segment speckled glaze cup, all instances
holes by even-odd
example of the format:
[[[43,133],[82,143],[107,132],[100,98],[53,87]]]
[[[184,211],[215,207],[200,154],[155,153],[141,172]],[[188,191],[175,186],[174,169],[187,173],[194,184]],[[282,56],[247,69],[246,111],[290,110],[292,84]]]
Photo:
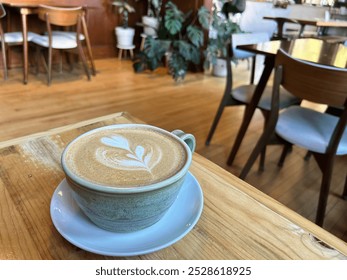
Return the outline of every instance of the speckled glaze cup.
[[[160,220],[175,201],[182,186],[192,160],[192,154],[195,148],[195,139],[193,135],[187,134],[180,130],[169,132],[153,126],[140,124],[121,124],[97,128],[81,135],[68,144],[62,154],[61,163],[68,183],[72,190],[74,200],[86,216],[99,227],[106,230],[116,232],[129,232],[141,230],[152,225]]]

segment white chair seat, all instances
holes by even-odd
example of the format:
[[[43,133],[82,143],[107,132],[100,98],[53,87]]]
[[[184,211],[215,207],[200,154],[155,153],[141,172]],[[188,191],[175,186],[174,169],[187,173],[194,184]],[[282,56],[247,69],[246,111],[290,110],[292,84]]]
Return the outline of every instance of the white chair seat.
[[[338,120],[338,118],[334,116],[298,106],[292,106],[280,113],[276,128],[276,133],[281,137],[289,142],[317,153],[325,153],[330,139]],[[337,149],[337,155],[343,155],[347,154],[347,131],[346,128]]]
[[[250,101],[253,95],[256,85],[243,85],[245,86],[241,86],[234,89],[233,90],[231,94],[233,98],[243,103],[248,104]],[[298,104],[299,100],[299,99],[290,94],[289,92],[283,89],[281,89],[280,100],[280,108],[282,109],[294,104]],[[266,87],[263,94],[257,107],[258,107],[264,110],[270,111],[271,107],[272,89],[272,87]]]
[[[23,41],[23,37],[22,32],[8,32],[4,34],[5,42],[6,43],[10,44],[13,43],[22,43]],[[34,37],[39,36],[41,36],[33,32],[28,32],[28,41],[32,41]]]
[[[52,35],[52,48],[57,49],[70,49],[75,48],[77,47],[77,43],[75,39],[76,38],[70,38],[66,36],[57,34],[56,35]],[[40,36],[37,36],[32,39],[32,43],[33,42],[41,46],[48,48],[49,46],[49,37],[44,35]]]
[[[52,35],[54,36],[56,35],[65,36],[72,39],[76,39],[76,32],[70,31],[52,31]],[[79,38],[81,41],[85,40],[85,38],[84,34],[80,34]]]

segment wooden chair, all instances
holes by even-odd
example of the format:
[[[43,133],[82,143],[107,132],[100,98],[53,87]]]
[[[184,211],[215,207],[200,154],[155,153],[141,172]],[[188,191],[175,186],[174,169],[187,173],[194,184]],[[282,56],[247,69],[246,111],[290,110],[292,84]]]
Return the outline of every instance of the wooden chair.
[[[86,12],[85,9],[81,18],[82,27],[82,31],[80,35],[80,41],[84,43],[87,50],[88,58],[90,66],[91,71],[94,76],[96,75],[96,69],[93,57],[92,50],[87,27],[86,18]],[[77,35],[75,31],[59,30],[54,30],[53,32],[52,30],[52,35],[65,36],[69,38],[76,38],[76,34]]]
[[[48,85],[51,85],[52,69],[52,56],[53,50],[68,51],[77,50],[79,56],[82,61],[84,69],[89,81],[90,79],[90,74],[86,58],[81,44],[82,28],[82,19],[84,15],[84,11],[82,7],[66,8],[54,7],[41,5],[38,9],[38,17],[42,20],[46,22],[47,33],[44,35],[36,37],[31,41],[37,45],[37,46],[43,49],[48,49],[48,65],[47,69],[48,75]],[[60,34],[54,34],[52,30],[52,26],[68,27],[72,27],[76,28],[75,37],[71,36],[71,37]]]
[[[272,106],[264,133],[256,145],[244,168],[241,173],[240,178],[244,179],[258,156],[272,137],[275,131],[278,140],[288,146],[296,145],[308,150],[311,152],[323,174],[321,184],[316,217],[316,224],[322,226],[325,214],[334,162],[336,155],[347,155],[347,132],[346,128],[347,120],[347,69],[330,67],[302,61],[294,59],[279,49],[276,59],[275,76],[272,99]],[[297,97],[306,100],[317,103],[325,104],[329,106],[343,108],[341,114],[337,116],[297,106],[292,106],[280,112],[279,97],[279,90],[281,86]],[[344,188],[343,196],[347,197],[347,176]]]
[[[2,25],[2,19],[6,17],[6,12],[2,4],[0,2],[0,36],[2,55],[3,73],[4,78],[6,81],[8,77],[7,56],[8,55],[6,55],[8,47],[22,45],[23,43],[23,36],[22,32],[4,32],[4,29]],[[38,36],[38,34],[32,32],[28,32],[28,41],[32,41],[32,39],[36,36]]]
[[[226,84],[223,96],[214,119],[206,140],[205,144],[209,145],[216,129],[219,121],[226,106],[234,106],[245,105],[249,104],[255,90],[256,85],[252,84],[243,85],[235,88],[233,88],[233,79],[231,63],[232,52],[233,48],[231,47],[227,49],[231,51],[226,58],[226,65],[227,71]],[[266,124],[268,118],[268,114],[271,109],[271,94],[272,92],[271,87],[266,87],[263,94],[258,106],[264,116]],[[288,91],[283,90],[281,93],[281,98],[280,107],[285,108],[291,105],[300,103],[300,100],[291,95]],[[241,143],[237,143],[235,142],[230,155],[235,156]],[[263,156],[260,165],[260,169],[263,169],[265,157],[265,148],[262,154]],[[231,164],[230,156],[227,164]]]

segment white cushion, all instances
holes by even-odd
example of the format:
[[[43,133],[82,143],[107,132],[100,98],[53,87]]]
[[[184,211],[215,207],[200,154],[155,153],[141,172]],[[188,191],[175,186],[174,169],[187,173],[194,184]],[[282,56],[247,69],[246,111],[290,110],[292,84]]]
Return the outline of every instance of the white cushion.
[[[52,48],[57,49],[70,49],[75,48],[77,47],[77,43],[76,40],[63,35],[53,35],[52,38]],[[40,36],[37,36],[33,38],[32,42],[44,47],[49,47],[49,39],[48,35],[44,35]]]
[[[331,136],[336,126],[338,119],[338,117],[298,106],[292,106],[280,113],[276,128],[276,133],[281,137],[291,143],[299,146],[311,151],[319,153],[325,153]],[[336,153],[338,155],[343,155],[347,154],[347,130],[345,129]]]
[[[5,42],[6,43],[22,43],[23,41],[23,37],[22,32],[8,32],[4,34]],[[32,41],[33,38],[40,35],[37,34],[32,32],[28,32],[28,41]]]
[[[52,31],[52,35],[60,35],[68,37],[72,39],[76,39],[76,32],[70,31]],[[85,40],[85,36],[82,34],[80,34],[79,37],[80,40]]]
[[[241,86],[234,89],[233,90],[231,94],[233,98],[243,103],[248,104],[250,101],[253,95],[256,85],[243,85],[245,86]],[[285,89],[281,88],[280,95],[280,109],[281,109],[285,108],[291,105],[298,104],[299,100],[287,91]],[[264,91],[258,105],[259,108],[269,111],[271,110],[272,88],[273,87],[267,86],[264,90]]]

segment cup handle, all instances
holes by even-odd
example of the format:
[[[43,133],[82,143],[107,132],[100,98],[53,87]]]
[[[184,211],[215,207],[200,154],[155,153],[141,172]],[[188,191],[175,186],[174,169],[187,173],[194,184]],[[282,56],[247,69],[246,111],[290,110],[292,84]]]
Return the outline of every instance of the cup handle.
[[[187,144],[193,154],[194,150],[195,152],[196,142],[195,138],[192,134],[188,134],[184,132],[181,130],[175,130],[171,132],[171,133],[175,135],[181,139]]]

